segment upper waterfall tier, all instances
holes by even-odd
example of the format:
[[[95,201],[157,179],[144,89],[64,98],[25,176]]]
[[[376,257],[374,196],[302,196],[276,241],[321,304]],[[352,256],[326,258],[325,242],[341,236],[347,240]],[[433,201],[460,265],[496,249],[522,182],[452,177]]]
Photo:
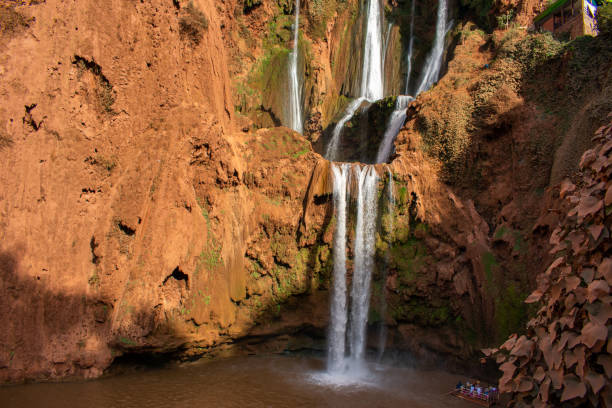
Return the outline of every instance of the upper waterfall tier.
[[[300,82],[298,79],[298,67],[299,45],[299,22],[300,0],[296,0],[295,7],[295,19],[293,29],[293,49],[289,56],[289,62],[288,66],[289,72],[289,127],[298,132],[303,133],[303,127],[301,95],[301,89]]]
[[[384,95],[383,62],[383,50],[382,15],[379,0],[370,0],[368,6],[366,30],[364,45],[364,50],[360,96],[370,101],[375,101],[381,99]]]

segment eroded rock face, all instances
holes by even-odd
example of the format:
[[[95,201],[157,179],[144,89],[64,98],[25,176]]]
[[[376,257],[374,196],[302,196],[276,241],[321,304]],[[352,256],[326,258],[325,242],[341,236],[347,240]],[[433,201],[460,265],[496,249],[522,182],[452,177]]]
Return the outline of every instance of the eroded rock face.
[[[297,246],[297,231],[312,167],[318,159],[305,139],[284,128],[244,134],[234,120],[228,70],[217,9],[212,2],[194,1],[194,7],[204,11],[208,24],[185,36],[182,26],[187,2],[138,3],[108,8],[85,2],[75,7],[59,0],[11,9],[29,21],[2,42],[0,69],[3,103],[0,107],[0,230],[2,318],[7,325],[0,336],[0,375],[3,381],[100,375],[116,357],[126,353],[189,353],[198,355],[243,336],[261,319],[270,323],[280,314],[280,306],[292,294],[318,291],[312,248]],[[303,329],[305,318],[295,318],[274,331]],[[326,321],[314,312],[308,314],[312,326],[323,327]],[[325,255],[319,255],[319,270],[325,271]]]
[[[610,231],[611,226],[612,184],[610,177],[612,170],[612,123],[597,130],[594,138],[595,146],[582,155],[583,186],[577,187],[568,180],[561,185],[561,193],[570,208],[563,221],[551,234],[550,241],[556,257],[545,272],[538,276],[538,287],[525,301],[541,306],[534,318],[529,321],[527,334],[522,336],[513,335],[499,349],[485,350],[486,354],[494,353],[503,375],[500,381],[500,391],[512,395],[511,406],[608,406],[610,399],[610,380],[612,376],[611,343],[609,336],[612,307],[610,295],[612,280],[612,267]]]
[[[261,45],[271,22],[279,22],[273,35],[285,35],[291,4],[281,13],[268,1],[249,7],[238,1],[221,3],[210,0],[127,2],[103,8],[90,0],[74,4],[52,0],[7,8],[14,24],[0,34],[0,223],[0,321],[7,323],[0,333],[0,381],[99,376],[119,357],[130,353],[161,354],[180,359],[236,353],[322,347],[327,323],[334,221],[329,163],[313,152],[309,140],[283,127],[258,129],[278,122],[278,101],[272,96],[250,95],[241,87],[269,51]],[[523,208],[505,183],[516,180],[502,152],[485,163],[497,181],[487,186],[487,195],[446,184],[434,155],[424,151],[413,114],[396,142],[397,155],[390,165],[377,165],[382,193],[389,170],[395,184],[395,208],[381,214],[376,256],[378,265],[370,322],[374,331],[381,295],[387,298],[388,345],[424,357],[434,354],[463,361],[500,331],[498,318],[523,301],[520,293],[509,292],[511,301],[499,304],[493,287],[512,287],[502,277],[512,277],[514,259],[533,259],[549,247],[539,241],[556,221],[555,190],[547,191],[542,198],[532,196]],[[308,139],[316,141],[343,106],[358,76],[360,54],[338,44],[356,42],[360,25],[355,23],[357,1],[346,1],[330,12],[309,1],[304,14],[305,42],[311,42],[310,65],[302,60],[306,78],[305,103],[311,107]],[[481,125],[489,137],[510,121],[521,99],[515,90],[499,89]],[[402,48],[397,30],[392,32],[386,70],[396,88],[401,79],[397,60]],[[522,208],[535,209],[528,257],[524,258]],[[459,49],[488,61],[483,38],[470,37]],[[424,114],[434,98],[427,93],[409,109]],[[448,72],[481,76],[479,70],[456,63]],[[445,93],[454,76],[435,88]],[[265,86],[278,85],[279,77],[266,79]],[[256,112],[240,109],[257,105]],[[485,150],[494,151],[504,140]]]

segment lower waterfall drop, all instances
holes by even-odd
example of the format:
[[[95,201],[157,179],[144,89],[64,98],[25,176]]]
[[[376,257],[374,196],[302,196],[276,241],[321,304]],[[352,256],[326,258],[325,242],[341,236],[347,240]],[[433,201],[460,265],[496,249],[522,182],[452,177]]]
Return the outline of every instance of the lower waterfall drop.
[[[328,373],[333,374],[357,374],[363,366],[366,346],[366,332],[370,300],[370,289],[374,264],[374,257],[376,237],[378,194],[378,182],[379,178],[374,166],[365,166],[345,164],[340,165],[332,163],[331,168],[333,179],[333,193],[336,216],[336,224],[334,234],[333,260],[334,264],[330,323],[328,345]],[[353,183],[356,189],[356,219],[354,253],[354,266],[350,296],[350,314],[347,307],[347,289],[346,278],[347,205]],[[347,323],[350,315],[350,327],[347,331]]]
[[[328,371],[334,373],[342,371],[344,365],[346,336],[347,316],[346,312],[347,302],[346,269],[346,223],[347,187],[350,168],[349,164],[336,165],[332,163],[331,167],[333,175],[333,190],[334,206],[336,210],[336,226],[334,234],[333,261],[333,284],[331,302],[331,312],[328,342]]]
[[[357,179],[357,217],[354,248],[355,254],[353,276],[351,290],[350,352],[351,363],[358,366],[363,362],[365,356],[366,332],[370,300],[370,288],[374,263],[374,257],[376,237],[377,199],[378,176],[373,166],[355,166],[353,170]]]

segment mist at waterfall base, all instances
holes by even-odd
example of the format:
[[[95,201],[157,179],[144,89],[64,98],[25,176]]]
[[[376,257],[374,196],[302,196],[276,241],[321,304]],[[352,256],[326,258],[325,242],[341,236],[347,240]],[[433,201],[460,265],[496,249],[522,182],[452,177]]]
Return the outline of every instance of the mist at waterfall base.
[[[328,332],[327,372],[318,374],[318,379],[327,384],[345,385],[368,383],[375,372],[366,361],[366,345],[371,282],[374,266],[374,259],[377,225],[379,177],[373,165],[331,163],[333,185],[333,200],[336,219],[333,248],[333,277],[330,304],[330,322]],[[371,103],[384,97],[383,63],[386,57],[379,0],[369,0],[367,4],[366,27],[364,42],[361,85],[359,97],[352,101],[334,128],[324,156],[333,162],[339,159],[339,146],[345,124],[351,119],[364,103]],[[425,62],[415,95],[427,90],[438,80],[441,70],[447,26],[447,0],[439,0],[434,42]],[[408,95],[398,95],[394,110],[390,116],[377,152],[375,163],[387,163],[393,153],[395,140],[406,119],[406,110],[413,97]],[[356,221],[353,246],[353,266],[350,294],[347,288],[347,237],[353,235],[347,233],[347,210],[351,199],[354,204]],[[406,94],[409,89],[412,63],[415,4],[413,0],[407,59]],[[383,357],[386,340],[386,331],[383,323],[379,327],[378,346],[378,360]],[[388,212],[392,214],[394,205],[392,172],[388,169]],[[386,310],[383,297],[381,310]]]
[[[308,407],[337,407],[366,408],[377,407],[396,408],[432,408],[447,407],[468,408],[471,404],[446,396],[447,391],[460,379],[456,376],[438,371],[417,371],[407,368],[386,366],[383,371],[377,371],[376,365],[371,368],[371,376],[361,383],[343,386],[325,380],[320,374],[324,369],[325,363],[323,359],[310,356],[251,356],[183,364],[179,366],[126,373],[122,375],[91,381],[64,383],[45,383],[0,387],[1,407],[20,408],[40,407],[53,408],[169,408],[200,407],[240,408],[287,407],[295,408]]]

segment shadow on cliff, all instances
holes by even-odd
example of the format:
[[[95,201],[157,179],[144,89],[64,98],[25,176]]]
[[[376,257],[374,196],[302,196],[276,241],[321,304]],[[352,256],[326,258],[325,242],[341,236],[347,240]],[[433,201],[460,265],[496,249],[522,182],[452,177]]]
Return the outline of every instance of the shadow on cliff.
[[[26,249],[22,246],[16,246],[12,249],[0,249],[0,319],[3,323],[3,329],[0,333],[0,383],[61,378],[98,376],[110,368],[110,372],[117,372],[116,368],[159,366],[176,358],[185,348],[187,340],[173,332],[171,328],[159,322],[150,310],[133,310],[133,322],[147,333],[171,337],[172,341],[162,349],[146,342],[137,343],[114,332],[111,326],[112,303],[102,299],[98,293],[74,292],[66,287],[66,293],[62,292],[62,282],[57,282],[49,272],[43,269],[40,273],[28,275],[22,263]]]

